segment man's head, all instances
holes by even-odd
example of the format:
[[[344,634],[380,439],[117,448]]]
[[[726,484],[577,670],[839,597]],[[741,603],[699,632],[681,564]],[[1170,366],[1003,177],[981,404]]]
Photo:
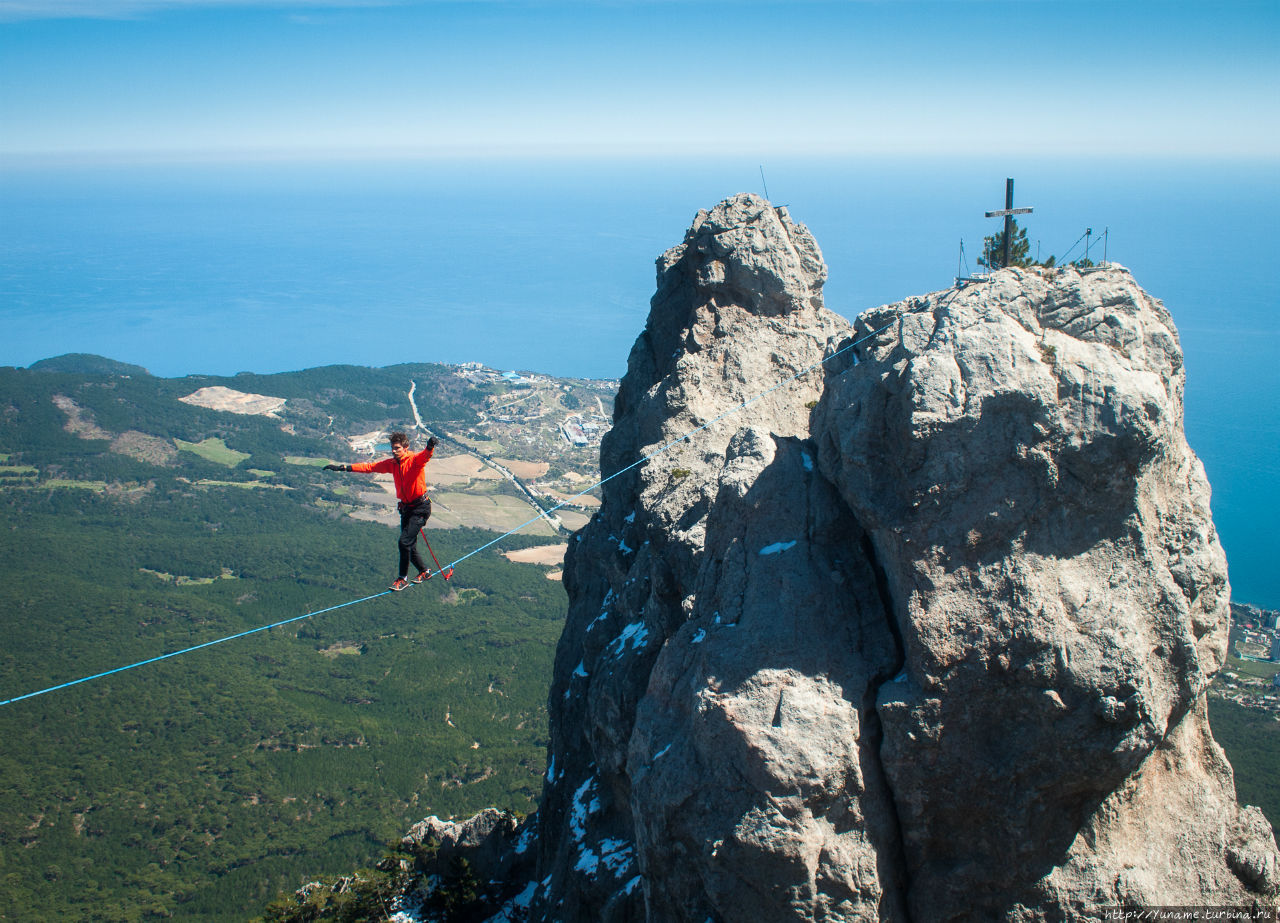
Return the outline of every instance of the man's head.
[[[402,432],[392,432],[389,437],[392,454],[397,458],[410,453],[409,439],[406,433]]]

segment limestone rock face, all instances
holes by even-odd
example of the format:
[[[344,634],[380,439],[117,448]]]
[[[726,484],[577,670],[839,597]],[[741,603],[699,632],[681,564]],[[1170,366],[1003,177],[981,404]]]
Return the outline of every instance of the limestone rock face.
[[[473,918],[494,917],[500,919],[528,906],[533,890],[530,883],[536,870],[531,845],[535,833],[530,819],[520,822],[512,813],[490,808],[462,822],[451,822],[432,816],[414,825],[401,841],[401,847],[415,856],[413,863],[423,875],[406,890],[397,903],[399,910],[421,911],[434,887],[450,882],[456,887],[465,880],[467,890],[473,890],[475,902]]]
[[[534,909],[550,919],[660,919],[667,910],[646,910],[646,902],[675,901],[674,920],[715,905],[693,879],[676,895],[649,888],[643,868],[663,866],[686,877],[715,872],[725,893],[740,891],[740,880],[715,842],[733,838],[741,814],[753,803],[761,813],[743,841],[788,868],[798,859],[792,843],[769,832],[769,773],[789,775],[788,768],[760,766],[749,780],[740,761],[772,732],[778,690],[793,685],[792,709],[819,708],[824,697],[840,708],[827,730],[856,756],[858,736],[836,732],[858,712],[843,699],[839,680],[815,686],[782,658],[763,673],[771,635],[793,636],[797,626],[780,610],[812,608],[825,584],[789,577],[760,549],[801,536],[811,519],[834,532],[852,524],[830,520],[836,496],[817,476],[813,451],[804,449],[809,409],[822,394],[825,350],[851,328],[821,305],[826,268],[810,232],[757,196],[740,195],[698,214],[683,243],[661,256],[649,323],[632,351],[615,406],[615,422],[602,447],[603,502],[598,515],[570,542],[564,576],[570,604],[551,691],[552,756],[540,811],[540,873],[549,876]],[[827,756],[817,741],[810,746],[812,785],[829,794],[843,790],[846,754]],[[782,380],[788,383],[753,402],[749,428],[725,413]],[[742,664],[707,687],[705,673],[726,656]],[[740,517],[764,511],[749,540],[739,532]],[[765,470],[783,495],[751,490]],[[725,784],[752,786],[740,798],[718,799]],[[864,654],[854,650],[836,653],[841,665],[860,664]],[[722,555],[732,559],[721,586],[714,565]],[[682,749],[705,733],[700,757]],[[650,815],[646,800],[661,799],[667,806]],[[818,577],[827,584],[841,576],[826,568]],[[816,829],[809,832],[814,850],[822,843]],[[857,614],[857,599],[842,606]],[[704,643],[713,632],[722,644]]]
[[[490,807],[462,823],[445,821],[433,816],[415,824],[400,843],[407,848],[429,845],[435,850],[434,861],[444,870],[455,857],[466,858],[481,881],[504,880],[523,874],[528,875],[533,871],[514,868],[527,853],[530,838],[527,825],[522,827],[513,815]]]
[[[1233,784],[1201,714],[1205,689],[1225,654],[1228,598],[1225,559],[1210,520],[1208,483],[1182,432],[1182,359],[1171,318],[1122,268],[1090,273],[1001,271],[993,281],[906,302],[860,316],[849,368],[833,376],[815,417],[821,467],[871,536],[906,654],[904,673],[878,691],[877,710],[884,725],[883,764],[895,797],[911,882],[909,906],[938,920],[1007,913],[1014,906],[1172,903],[1167,883],[1195,837],[1225,872],[1223,849],[1207,845],[1226,818],[1235,819]],[[1173,824],[1182,834],[1151,842],[1153,802],[1138,810],[1144,777],[1172,771],[1161,751],[1203,776]],[[1098,849],[1096,824],[1114,830],[1118,816],[1145,859],[1140,865],[1095,852],[1089,876],[1055,870],[1069,854]],[[1194,896],[1247,899],[1249,889],[1228,873]]]
[[[602,454],[603,506],[570,543],[564,578],[570,601],[551,692],[551,744],[527,906],[533,919],[563,921],[1076,920],[1112,904],[1274,905],[1280,888],[1280,855],[1261,812],[1237,807],[1231,770],[1209,731],[1204,690],[1225,656],[1229,588],[1203,470],[1182,435],[1182,358],[1171,316],[1122,269],[1003,270],[987,281],[874,309],[851,325],[822,307],[823,259],[809,231],[758,197],[740,194],[697,216],[683,243],[662,255],[649,323],[633,349]]]

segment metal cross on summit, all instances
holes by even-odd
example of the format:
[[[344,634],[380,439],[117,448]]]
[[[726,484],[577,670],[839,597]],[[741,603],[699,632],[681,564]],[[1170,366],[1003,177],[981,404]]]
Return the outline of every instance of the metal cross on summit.
[[[985,217],[1004,217],[1004,234],[1002,267],[1008,267],[1011,257],[1011,246],[1013,215],[1032,213],[1033,207],[1013,208],[1014,178],[1006,178],[1006,197],[1004,209],[985,212]]]

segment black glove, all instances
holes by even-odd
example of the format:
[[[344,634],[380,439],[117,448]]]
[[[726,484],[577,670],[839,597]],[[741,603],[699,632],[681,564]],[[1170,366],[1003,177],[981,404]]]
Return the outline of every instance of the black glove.
[[[434,450],[437,444],[437,439],[433,436],[428,439],[425,447],[429,450]]]
[[[347,471],[351,470],[349,465],[326,464],[322,470],[341,471]]]

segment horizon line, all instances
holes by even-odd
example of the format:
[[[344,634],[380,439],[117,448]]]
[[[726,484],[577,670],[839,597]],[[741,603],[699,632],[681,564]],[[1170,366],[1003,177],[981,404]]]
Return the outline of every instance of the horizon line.
[[[425,149],[283,148],[203,150],[159,149],[51,150],[0,151],[0,169],[53,169],[70,167],[239,165],[375,163],[402,164],[479,160],[492,162],[569,161],[624,162],[640,160],[666,161],[713,155],[729,160],[868,160],[905,158],[925,162],[948,160],[963,162],[993,158],[1061,162],[1109,160],[1121,162],[1270,164],[1280,162],[1280,151],[1115,151],[1105,152],[1052,149],[1002,149],[943,152],[907,147],[866,149],[831,147],[792,149],[725,150],[662,145],[640,149],[607,145],[457,146]]]

